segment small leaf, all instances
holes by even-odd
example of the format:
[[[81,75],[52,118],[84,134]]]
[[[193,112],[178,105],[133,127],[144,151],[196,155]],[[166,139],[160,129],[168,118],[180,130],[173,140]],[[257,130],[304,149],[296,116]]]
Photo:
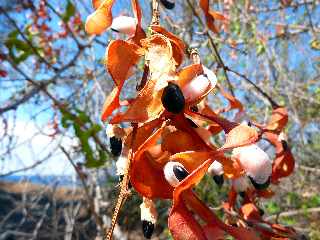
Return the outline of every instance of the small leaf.
[[[76,13],[76,9],[75,7],[70,0],[69,2],[68,0],[65,12],[63,15],[63,20],[64,22],[68,22],[73,15],[74,17],[75,11]]]

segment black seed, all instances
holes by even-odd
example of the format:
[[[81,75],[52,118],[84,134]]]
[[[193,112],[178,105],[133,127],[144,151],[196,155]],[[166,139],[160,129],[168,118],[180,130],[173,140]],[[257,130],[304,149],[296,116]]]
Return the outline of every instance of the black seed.
[[[281,140],[282,148],[283,146],[284,151],[288,150],[288,145],[287,141],[283,140]]]
[[[270,184],[271,178],[269,177],[267,181],[264,183],[260,184],[255,182],[255,181],[250,175],[249,178],[254,187],[258,190],[262,190],[267,188]]]
[[[199,110],[197,106],[198,105],[194,105],[190,107],[190,110],[193,112],[198,112]]]
[[[262,208],[258,208],[259,212],[260,215],[263,216],[265,212],[264,211]]]
[[[184,168],[180,166],[174,166],[173,169],[173,171],[176,177],[179,181],[181,181],[187,177],[189,173]]]
[[[165,109],[170,112],[176,114],[177,114],[183,111],[184,109],[185,103],[185,99],[181,90],[179,86],[173,83],[169,83],[167,87],[165,87],[162,96],[162,103]]]
[[[213,176],[213,179],[218,186],[221,187],[222,187],[222,186],[224,182],[224,178],[223,174],[221,175],[217,175]]]
[[[122,140],[117,138],[114,136],[110,138],[110,143],[111,153],[115,156],[120,156],[122,149]]]
[[[111,28],[112,31],[119,33],[119,31],[117,29]]]
[[[154,230],[154,224],[149,221],[143,220],[142,222],[142,226],[143,234],[145,238],[150,239]]]
[[[190,124],[192,128],[198,128],[198,125],[191,120],[192,119],[186,118],[187,120]]]
[[[245,194],[246,195],[244,191],[240,192],[239,191],[239,195],[243,198],[245,198]]]
[[[173,9],[175,6],[175,0],[160,0],[160,1],[163,5],[165,8],[169,9]]]
[[[252,124],[249,120],[247,124],[250,128],[252,125]]]

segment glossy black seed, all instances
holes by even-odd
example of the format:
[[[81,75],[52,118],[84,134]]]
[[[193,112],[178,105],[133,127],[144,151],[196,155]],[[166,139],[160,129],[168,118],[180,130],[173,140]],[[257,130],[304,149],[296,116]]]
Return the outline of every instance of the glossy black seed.
[[[189,122],[191,127],[194,128],[198,128],[198,125],[191,120],[192,119],[186,118],[188,122]]]
[[[252,125],[252,124],[249,120],[247,124],[250,128]]]
[[[180,181],[181,181],[188,176],[189,173],[184,168],[180,166],[174,166],[173,169],[173,173],[174,173],[176,178]]]
[[[114,136],[110,138],[110,143],[111,153],[115,156],[120,156],[122,149],[122,140],[117,138]]]
[[[265,212],[264,211],[262,208],[258,208],[259,212],[260,215],[263,216]]]
[[[224,178],[223,174],[221,175],[217,175],[213,176],[213,179],[218,186],[221,187],[222,186],[224,182]]]
[[[271,178],[269,177],[267,181],[264,183],[260,184],[255,182],[253,178],[249,176],[249,178],[254,187],[258,190],[262,190],[267,188],[270,184]]]
[[[160,0],[160,1],[163,5],[165,8],[169,9],[173,9],[175,6],[175,0]]]
[[[198,105],[194,105],[190,107],[190,110],[193,112],[198,112],[199,110],[197,106]]]
[[[239,195],[243,198],[245,198],[245,194],[246,196],[245,192],[239,192]]]
[[[154,224],[149,221],[143,220],[142,222],[142,226],[143,234],[145,238],[150,239],[153,233],[154,229]]]
[[[283,140],[281,140],[282,148],[283,146],[284,151],[288,150],[288,145],[287,141]]]
[[[162,103],[165,109],[170,112],[176,114],[177,114],[183,111],[185,106],[185,99],[181,90],[179,86],[173,83],[169,83],[167,87],[165,87],[162,96]]]

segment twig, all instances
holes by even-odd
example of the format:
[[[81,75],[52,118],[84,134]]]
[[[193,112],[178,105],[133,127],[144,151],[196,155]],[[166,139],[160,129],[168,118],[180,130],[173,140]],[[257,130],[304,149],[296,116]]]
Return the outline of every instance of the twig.
[[[117,202],[114,210],[111,222],[111,226],[110,227],[106,233],[106,235],[105,239],[107,240],[111,240],[112,238],[113,232],[118,218],[119,212],[122,206],[126,200],[130,192],[128,187],[129,181],[129,172],[131,167],[133,155],[133,151],[132,148],[136,137],[137,129],[137,124],[133,124],[132,137],[129,150],[130,148],[131,150],[129,151],[128,158],[129,160],[123,176],[123,179],[121,183],[121,187]]]
[[[284,217],[289,217],[302,214],[309,213],[320,213],[320,207],[314,207],[316,208],[303,209],[287,211],[288,212],[282,212],[278,214],[272,215],[266,218],[266,221],[276,220],[274,219]]]
[[[208,37],[210,45],[214,52],[214,55],[218,63],[218,67],[222,67],[224,75],[226,79],[228,86],[229,90],[231,93],[233,97],[235,97],[234,90],[233,92],[233,87],[229,78],[227,72],[225,68],[226,67],[219,52],[215,43],[212,37],[208,31],[206,31],[205,34]],[[190,0],[187,0],[187,2],[189,6],[198,20],[200,24],[204,27],[205,25],[202,20],[198,13],[191,3],[190,4]]]
[[[65,149],[64,147],[60,145],[60,148],[63,153],[64,153],[68,160],[75,170],[82,184],[85,191],[85,194],[90,207],[90,209],[92,213],[96,223],[102,230],[103,228],[103,223],[101,219],[97,214],[95,210],[94,201],[89,192],[89,189],[84,178],[84,176],[83,174],[75,164],[69,154]]]
[[[245,75],[238,72],[229,68],[228,66],[225,66],[226,71],[229,71],[244,79],[249,83],[262,95],[268,100],[273,108],[276,108],[280,106],[278,103],[277,103],[265,92],[257,85],[247,77]]]

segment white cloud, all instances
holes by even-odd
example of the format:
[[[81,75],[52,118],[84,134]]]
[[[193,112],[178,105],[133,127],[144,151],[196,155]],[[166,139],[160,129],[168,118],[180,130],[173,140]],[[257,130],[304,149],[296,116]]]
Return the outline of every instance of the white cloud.
[[[13,126],[13,122],[8,122],[8,130],[11,135],[13,135],[16,142],[15,147],[11,152],[11,156],[6,157],[4,161],[0,163],[0,174],[2,174],[19,169],[30,166],[38,161],[47,157],[51,152],[55,153],[41,164],[34,168],[34,169],[19,173],[20,174],[57,175],[74,175],[75,173],[73,168],[64,155],[57,147],[59,143],[66,149],[70,149],[71,146],[75,144],[73,140],[66,136],[57,136],[53,138],[45,134],[53,133],[51,127],[47,125],[42,126],[39,130],[35,123],[36,122],[17,120]],[[2,154],[6,151],[5,144],[0,144],[0,154]],[[3,127],[0,125],[0,136],[3,136]]]

